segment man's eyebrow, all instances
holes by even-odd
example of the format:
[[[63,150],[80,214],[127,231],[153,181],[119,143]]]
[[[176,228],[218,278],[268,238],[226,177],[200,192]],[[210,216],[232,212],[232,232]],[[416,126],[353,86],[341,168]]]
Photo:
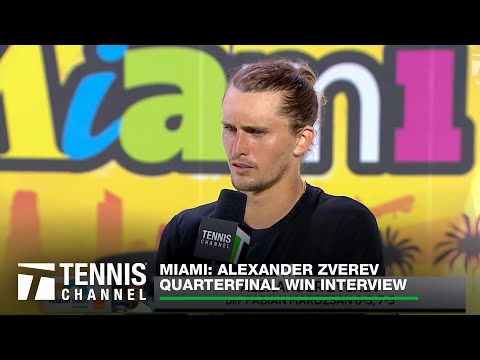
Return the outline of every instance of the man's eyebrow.
[[[263,126],[246,126],[242,127],[243,130],[249,132],[255,131],[258,132],[264,132],[268,131],[268,128]]]
[[[245,131],[249,132],[254,131],[268,131],[268,128],[264,126],[254,126],[251,125],[247,126],[242,126],[241,128]],[[236,127],[236,126],[225,121],[223,121],[221,122],[223,126],[232,127]]]

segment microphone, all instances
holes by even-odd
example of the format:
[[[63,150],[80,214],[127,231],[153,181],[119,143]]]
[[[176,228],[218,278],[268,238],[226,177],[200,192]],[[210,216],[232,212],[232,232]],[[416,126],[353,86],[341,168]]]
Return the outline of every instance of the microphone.
[[[245,215],[247,196],[242,192],[227,189],[223,189],[220,193],[218,200],[213,213],[211,217],[203,216],[199,227],[194,255],[201,258],[213,260],[214,267],[219,262],[223,262],[237,264],[241,254],[245,254],[248,248],[250,241],[250,236],[242,229],[239,226],[243,221]]]

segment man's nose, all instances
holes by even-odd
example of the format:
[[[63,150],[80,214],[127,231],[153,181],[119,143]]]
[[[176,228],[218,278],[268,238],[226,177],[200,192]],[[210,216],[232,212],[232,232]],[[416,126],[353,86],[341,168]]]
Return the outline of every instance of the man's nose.
[[[236,158],[240,155],[248,155],[248,141],[247,134],[241,131],[237,131],[235,138],[235,141],[233,147],[233,154]]]

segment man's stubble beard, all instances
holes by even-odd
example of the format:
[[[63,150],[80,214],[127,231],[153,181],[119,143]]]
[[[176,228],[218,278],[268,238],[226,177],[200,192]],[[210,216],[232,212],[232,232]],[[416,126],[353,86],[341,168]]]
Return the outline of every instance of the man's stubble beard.
[[[283,174],[287,173],[288,165],[285,161],[281,165],[274,169],[275,171],[275,175],[269,179],[255,179],[244,184],[241,182],[235,181],[235,177],[242,178],[238,175],[231,175],[231,180],[232,184],[237,191],[248,192],[257,192],[262,191],[269,188],[273,186],[281,180]]]

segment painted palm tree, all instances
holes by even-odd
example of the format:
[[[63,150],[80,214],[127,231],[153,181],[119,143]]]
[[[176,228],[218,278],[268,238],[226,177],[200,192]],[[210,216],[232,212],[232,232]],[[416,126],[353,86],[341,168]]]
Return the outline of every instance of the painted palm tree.
[[[480,219],[480,215],[476,220],[472,221],[468,215],[462,213],[463,222],[464,220],[465,230],[454,224],[450,224],[451,230],[446,232],[445,235],[447,239],[436,244],[435,249],[439,251],[439,253],[435,259],[433,265],[437,264],[444,261],[449,261],[450,271],[452,268],[454,263],[463,256],[464,258],[464,268],[466,273],[469,265],[475,259],[477,268],[479,264],[480,246],[480,235],[479,231]]]
[[[399,238],[398,234],[398,230],[392,233],[391,229],[388,225],[384,233],[386,234],[381,233],[382,237],[384,259],[386,274],[389,275],[393,275],[394,270],[394,266],[398,267],[402,275],[405,276],[409,273],[413,273],[413,269],[414,253],[422,253],[418,246],[412,244],[412,240],[409,238]]]

